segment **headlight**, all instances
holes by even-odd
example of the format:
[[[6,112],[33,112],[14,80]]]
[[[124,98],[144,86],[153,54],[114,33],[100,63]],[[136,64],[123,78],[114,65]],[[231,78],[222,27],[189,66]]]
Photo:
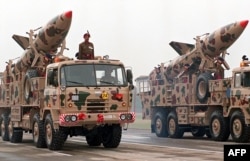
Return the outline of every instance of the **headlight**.
[[[121,114],[120,117],[120,118],[122,121],[126,119],[126,115],[125,114]]]
[[[127,120],[132,120],[132,115],[131,114],[127,114]]]
[[[72,115],[71,117],[71,121],[74,122],[77,120],[77,116],[76,115]]]
[[[64,118],[66,122],[69,122],[70,120],[70,116],[68,115],[66,116],[64,117],[66,118]]]

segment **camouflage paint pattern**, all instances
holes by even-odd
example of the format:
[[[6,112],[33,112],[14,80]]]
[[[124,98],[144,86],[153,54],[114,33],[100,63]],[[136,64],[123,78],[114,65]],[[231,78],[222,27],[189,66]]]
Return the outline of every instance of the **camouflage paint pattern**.
[[[240,109],[244,114],[247,125],[250,124],[249,117],[250,119],[250,105],[249,103],[250,93],[249,89],[244,87],[236,89],[232,88],[234,84],[232,80],[234,77],[211,80],[208,81],[208,89],[209,94],[207,102],[202,104],[197,100],[197,80],[200,74],[205,71],[211,73],[211,77],[218,70],[223,69],[223,71],[230,68],[226,62],[224,62],[218,67],[217,58],[219,56],[225,58],[226,49],[230,47],[234,43],[244,30],[249,21],[241,21],[239,22],[233,23],[214,31],[212,34],[208,34],[202,38],[197,37],[195,45],[176,42],[171,42],[170,44],[180,55],[166,65],[163,63],[159,66],[154,68],[147,78],[136,78],[136,80],[141,81],[148,82],[150,87],[150,91],[143,92],[143,89],[139,94],[141,99],[143,112],[143,119],[154,119],[155,109],[166,108],[176,109],[179,124],[205,125],[208,126],[211,113],[218,108],[223,109],[223,113],[224,117],[228,117],[232,109]],[[243,68],[236,68],[232,75],[236,72],[243,72]],[[245,71],[250,71],[250,68],[244,67]],[[187,70],[184,68],[185,64],[189,65]]]
[[[217,107],[223,108],[223,114],[226,118],[230,114],[230,110],[235,109],[235,108],[240,109],[244,112],[245,118],[250,118],[250,102],[249,104],[250,93],[249,89],[244,87],[236,89],[232,88],[233,84],[232,79],[234,78],[227,78],[209,81],[209,91],[210,95],[206,104],[200,104],[197,98],[196,87],[196,83],[197,75],[193,75],[192,79],[186,74],[180,77],[175,79],[173,84],[170,84],[163,76],[163,80],[157,80],[155,76],[157,75],[156,69],[150,73],[149,80],[144,80],[149,82],[151,90],[147,92],[143,92],[139,93],[141,99],[142,105],[143,115],[143,119],[152,119],[153,112],[153,108],[158,107],[176,107],[176,111],[178,116],[178,122],[181,124],[208,125],[209,125],[209,119],[208,114],[210,111],[204,108],[199,108],[199,105],[210,107],[213,109]],[[167,82],[164,84],[158,83],[160,82]]]
[[[62,55],[65,48],[65,38],[68,32],[71,22],[72,11],[68,11],[58,16],[53,19],[39,31],[38,35],[34,35],[32,30],[29,38],[16,35],[12,36],[22,48],[26,50],[20,59],[18,59],[16,64],[12,64],[12,60],[9,61],[5,71],[1,73],[0,96],[0,116],[4,113],[11,115],[11,121],[15,122],[15,126],[20,127],[26,130],[32,130],[32,119],[36,113],[40,114],[40,119],[44,119],[49,112],[53,120],[54,128],[58,130],[60,125],[69,127],[76,126],[80,126],[89,129],[95,128],[99,125],[108,124],[119,124],[123,126],[128,123],[134,122],[135,118],[135,114],[131,112],[132,98],[132,85],[128,83],[127,86],[112,86],[84,87],[78,87],[52,86],[47,83],[49,75],[45,72],[48,68],[59,69],[63,65],[69,65],[82,64],[105,63],[109,65],[123,66],[122,61],[106,59],[100,56],[92,60],[75,60]],[[77,116],[77,121],[73,123],[74,122],[65,120],[73,115]],[[73,100],[72,94],[79,96],[79,100]],[[120,119],[122,115],[126,115],[125,120]],[[103,91],[108,97],[102,98]],[[44,59],[51,57],[54,58],[49,61]],[[62,50],[57,52],[58,47]],[[29,74],[29,78],[27,79],[27,73]],[[29,80],[26,85],[25,81]],[[117,95],[122,97],[118,98]]]
[[[212,58],[218,56],[232,45],[238,38],[241,35],[248,23],[248,20],[243,20],[245,21],[240,21],[233,23],[227,25],[214,31],[214,32],[206,36],[201,40],[202,52]]]
[[[47,23],[44,27],[40,29],[38,35],[35,35],[35,37],[31,43],[26,49],[27,43],[27,38],[23,37],[19,37],[18,35],[13,35],[13,37],[22,48],[26,48],[20,59],[16,61],[15,68],[16,70],[24,72],[31,66],[35,58],[36,57],[40,57],[38,64],[42,64],[41,60],[43,60],[44,54],[51,54],[51,52],[57,50],[57,49],[61,44],[64,40],[69,30],[71,24],[72,16],[72,11],[69,11],[64,13],[57,16]],[[41,55],[36,55],[39,53]]]
[[[63,121],[61,117],[74,114],[78,116],[82,114],[86,115],[84,120],[77,122],[79,123],[73,122],[74,126],[79,126],[97,123],[97,115],[102,114],[106,115],[106,119],[104,116],[102,123],[111,123],[113,120],[113,123],[120,123],[121,121],[118,114],[122,113],[129,112],[131,107],[129,105],[130,97],[128,94],[128,88],[120,89],[119,93],[123,95],[122,101],[114,98],[113,97],[117,90],[116,87],[104,87],[100,90],[101,89],[96,90],[95,87],[77,87],[79,88],[70,87],[66,89],[66,93],[61,91],[56,88],[50,87],[52,88],[45,88],[44,93],[45,100],[44,103],[44,109],[57,109],[64,115],[60,115],[61,120],[60,121],[62,126],[72,126],[71,122],[68,123]],[[106,91],[109,97],[106,99],[102,99],[101,94]],[[72,100],[73,95],[78,95],[80,100]],[[121,105],[126,102],[126,106]]]
[[[166,67],[165,75],[168,81],[170,82],[182,72],[184,71],[184,67],[186,64],[190,65],[189,70],[195,72],[201,70],[205,70],[214,69],[215,67],[214,63],[214,59],[221,55],[221,53],[225,52],[239,37],[244,30],[248,23],[247,19],[246,21],[241,21],[230,24],[216,30],[210,34],[206,35],[203,37],[197,36],[195,45],[171,41],[170,45],[181,55],[170,61]],[[225,62],[224,66],[228,66],[226,62]]]

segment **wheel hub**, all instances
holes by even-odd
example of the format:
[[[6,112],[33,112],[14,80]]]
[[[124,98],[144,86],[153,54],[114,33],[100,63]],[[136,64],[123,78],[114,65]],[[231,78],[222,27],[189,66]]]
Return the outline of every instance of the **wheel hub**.
[[[156,121],[156,128],[158,132],[160,132],[162,128],[162,123],[160,119],[158,118]]]
[[[5,132],[4,120],[3,122],[2,120],[1,127],[2,136],[4,136]]]
[[[213,120],[212,125],[212,130],[214,135],[217,136],[220,134],[220,129],[221,129],[219,120],[218,119],[214,119],[216,120]]]
[[[13,133],[13,126],[11,120],[8,126],[9,133],[10,139],[12,137]]]
[[[205,82],[203,80],[201,83],[200,81],[199,88],[199,92],[203,97],[205,94]]]
[[[34,141],[37,142],[39,134],[38,125],[36,121],[34,124],[33,133]]]
[[[176,125],[174,119],[170,119],[169,122],[169,130],[171,134],[175,134],[174,133],[176,130]]]
[[[49,145],[51,143],[52,139],[52,128],[50,124],[47,124],[46,127],[46,139]]]
[[[238,137],[241,136],[242,130],[242,125],[240,120],[239,119],[235,119],[233,122],[233,133],[236,134],[234,135]]]

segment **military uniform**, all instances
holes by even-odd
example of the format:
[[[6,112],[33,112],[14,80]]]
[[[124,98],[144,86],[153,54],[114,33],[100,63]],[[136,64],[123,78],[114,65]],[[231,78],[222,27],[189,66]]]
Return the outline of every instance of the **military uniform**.
[[[94,47],[93,43],[89,42],[83,42],[79,44],[79,52],[78,59],[94,59]]]
[[[224,68],[222,66],[218,65],[216,68],[216,72],[214,74],[214,78],[217,79],[223,79],[224,77]]]

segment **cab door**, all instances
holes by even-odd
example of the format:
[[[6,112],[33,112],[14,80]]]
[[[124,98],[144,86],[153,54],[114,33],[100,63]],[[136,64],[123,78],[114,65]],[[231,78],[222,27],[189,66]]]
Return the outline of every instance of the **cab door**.
[[[235,74],[234,72],[233,82],[232,84],[233,88],[231,88],[231,90],[230,94],[232,106],[241,106],[248,105],[248,101],[250,89],[250,72],[236,72]]]

